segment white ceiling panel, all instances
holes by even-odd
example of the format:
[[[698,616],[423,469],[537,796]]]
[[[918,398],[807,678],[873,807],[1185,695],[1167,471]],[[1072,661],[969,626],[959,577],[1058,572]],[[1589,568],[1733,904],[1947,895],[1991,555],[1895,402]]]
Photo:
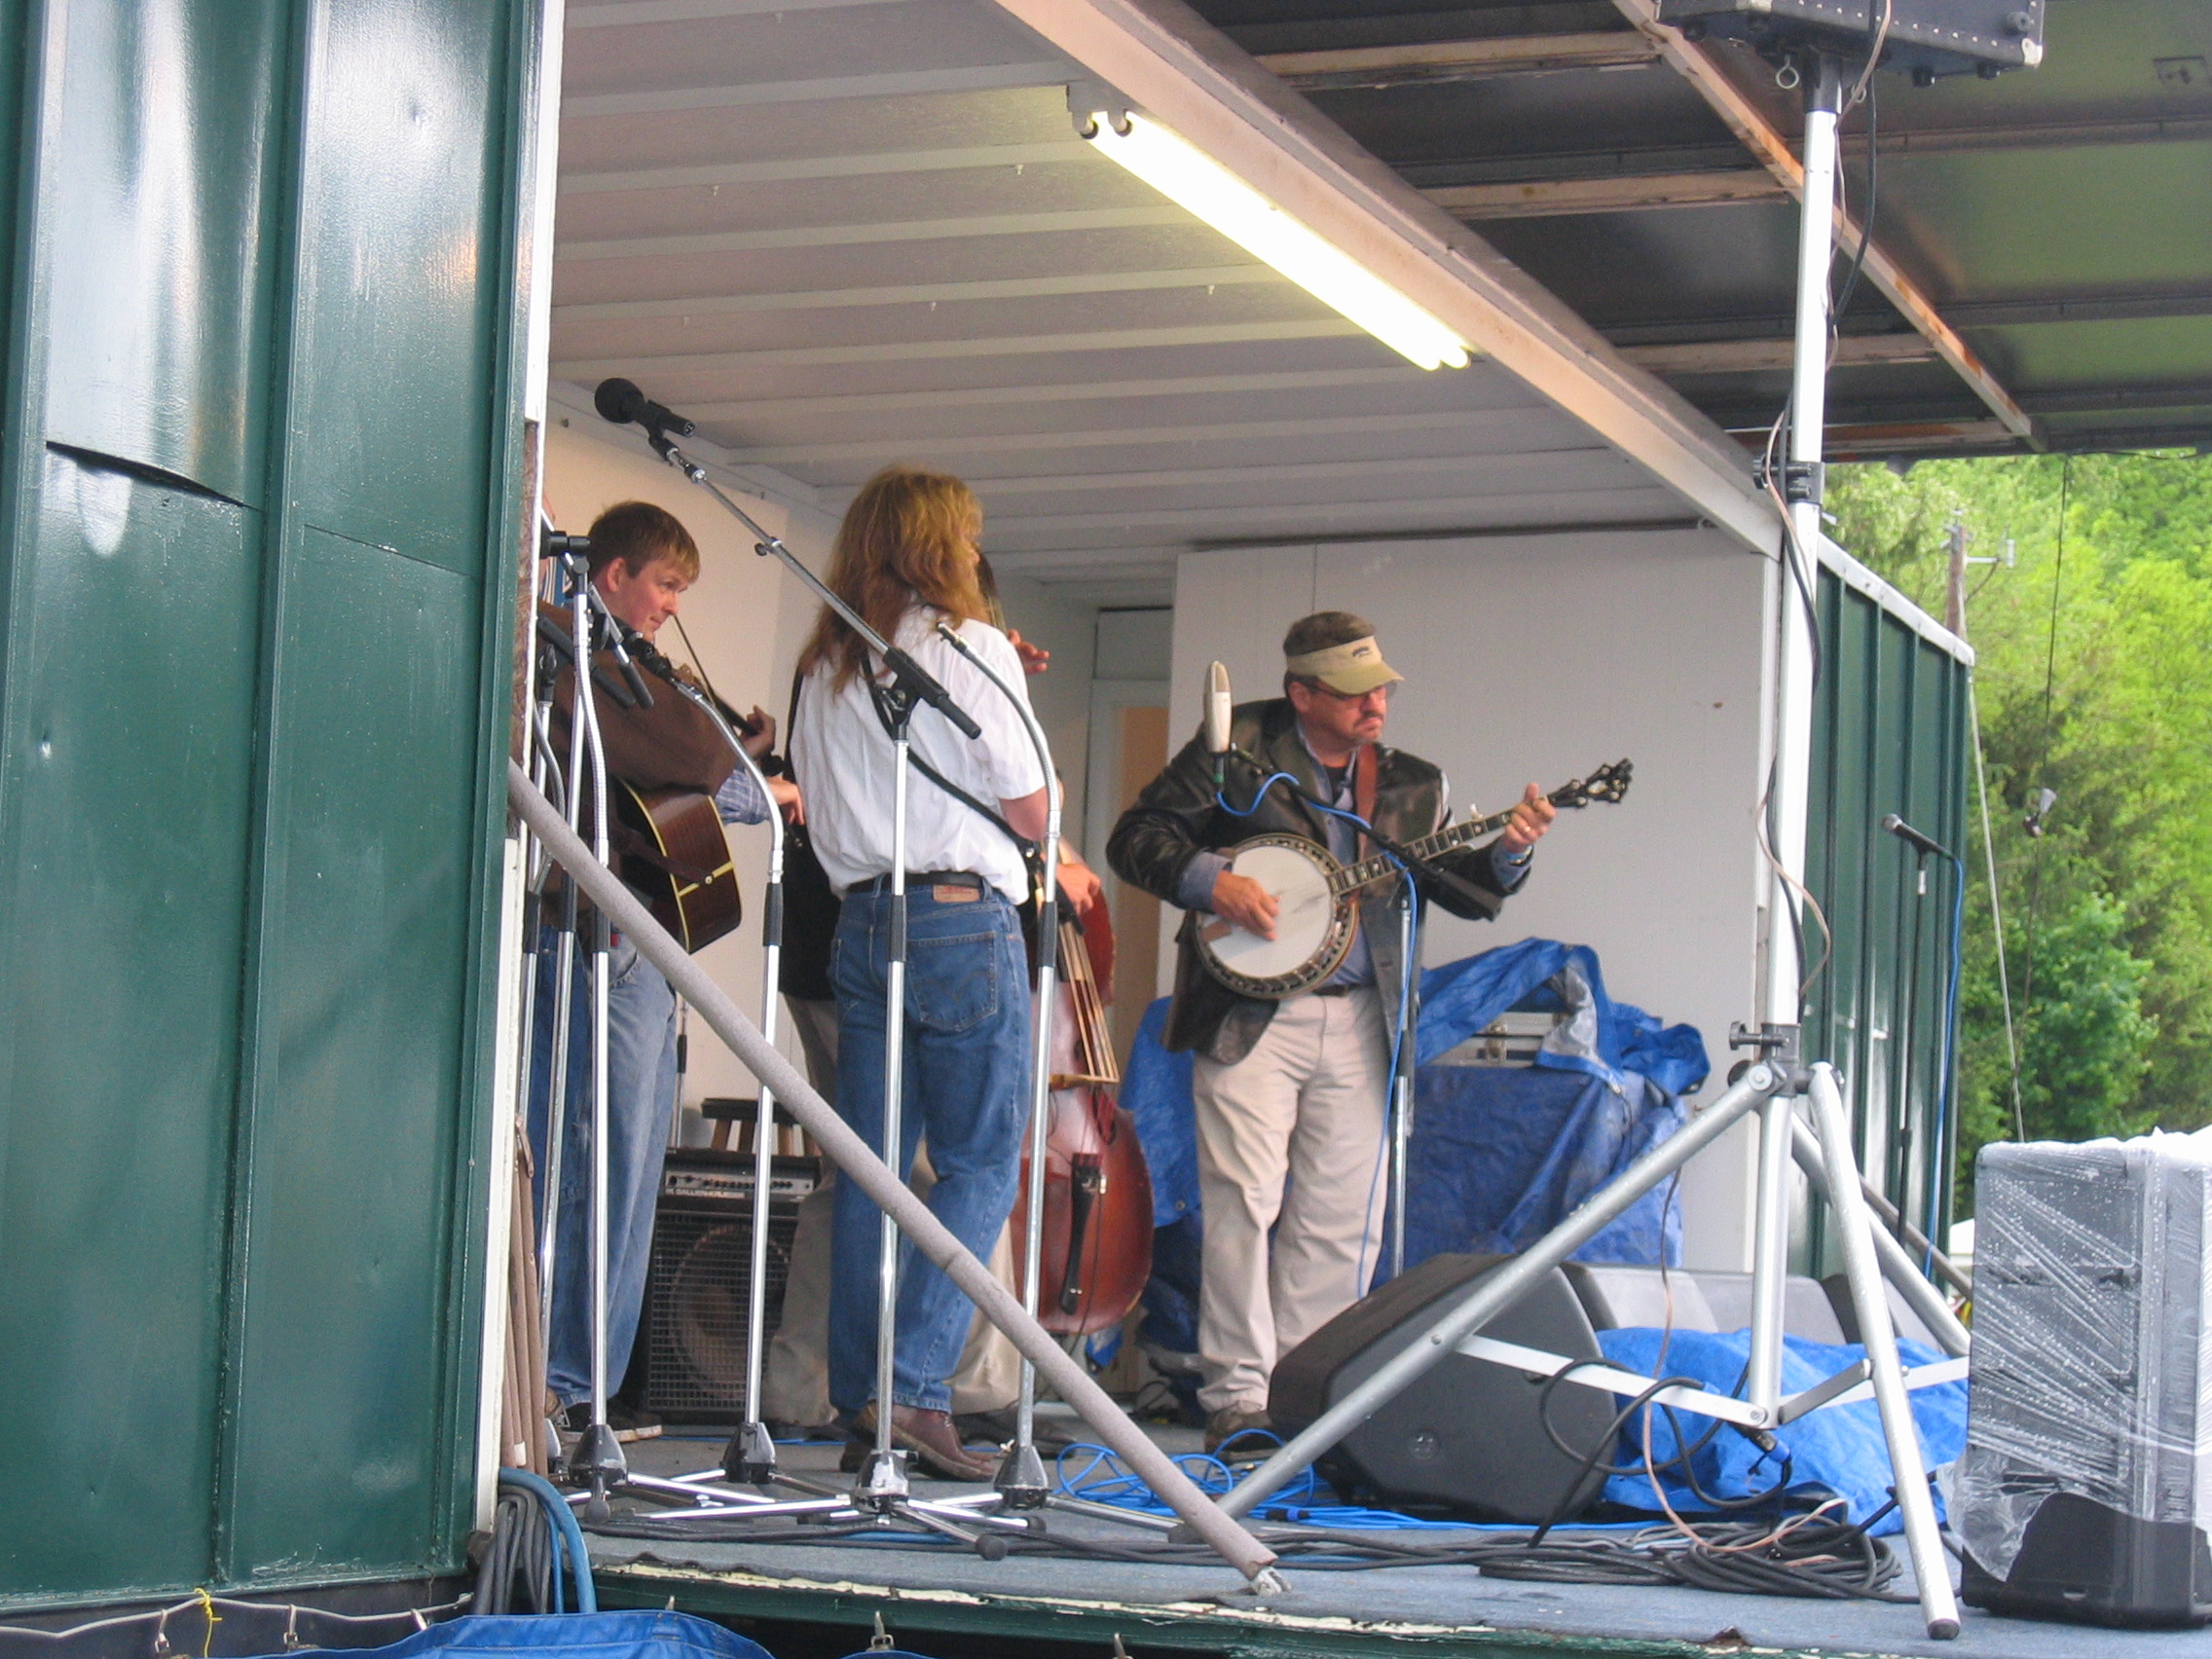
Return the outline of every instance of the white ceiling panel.
[[[1224,541],[1682,518],[1681,498],[1535,391],[1490,362],[1424,374],[1089,149],[1071,130],[1061,87],[1078,71],[985,0],[618,0],[569,9],[552,346],[554,377],[582,388],[618,374],[694,419],[736,465],[776,470],[833,508],[875,467],[897,459],[960,472],[982,494],[992,554],[1066,597],[1123,604],[1164,603],[1179,551]]]

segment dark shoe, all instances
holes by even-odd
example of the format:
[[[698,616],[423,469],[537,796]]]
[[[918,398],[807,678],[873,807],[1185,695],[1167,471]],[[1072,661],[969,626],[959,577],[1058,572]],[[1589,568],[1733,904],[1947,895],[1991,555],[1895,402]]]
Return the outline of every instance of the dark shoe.
[[[1210,1455],[1220,1455],[1223,1448],[1244,1436],[1272,1432],[1272,1420],[1264,1409],[1246,1406],[1232,1406],[1215,1411],[1208,1416],[1204,1429],[1204,1450]],[[1254,1439],[1233,1449],[1233,1455],[1258,1456],[1264,1443]]]
[[[947,1412],[894,1405],[891,1417],[892,1445],[908,1452],[919,1471],[934,1478],[961,1482],[988,1482],[996,1472],[997,1458],[977,1456],[964,1449]],[[858,1446],[863,1459],[873,1444],[876,1428],[875,1406],[872,1402],[855,1418],[851,1431]]]
[[[607,1401],[607,1422],[618,1442],[628,1443],[659,1437],[663,1432],[663,1422],[656,1415],[616,1398]],[[571,1403],[561,1412],[557,1419],[557,1426],[565,1433],[581,1434],[591,1423],[591,1403],[588,1398]]]

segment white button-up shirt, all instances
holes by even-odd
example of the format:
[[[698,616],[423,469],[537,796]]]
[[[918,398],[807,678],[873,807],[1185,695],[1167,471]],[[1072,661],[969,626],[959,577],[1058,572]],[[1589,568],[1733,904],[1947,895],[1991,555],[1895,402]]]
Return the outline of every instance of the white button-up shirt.
[[[892,871],[893,747],[862,678],[833,689],[834,663],[817,665],[802,685],[789,750],[805,801],[810,839],[829,878],[839,891]],[[969,739],[927,704],[916,708],[909,728],[912,752],[947,779],[990,806],[1032,794],[1045,786],[1045,775],[1025,726],[1005,694],[934,631],[940,612],[919,607],[906,614],[894,641],[941,683],[983,732],[980,741]],[[906,868],[911,872],[967,870],[980,875],[1016,904],[1027,896],[1027,879],[1019,851],[1005,832],[913,769],[908,780]],[[1005,633],[972,619],[957,629],[963,640],[1027,708],[1023,669]]]

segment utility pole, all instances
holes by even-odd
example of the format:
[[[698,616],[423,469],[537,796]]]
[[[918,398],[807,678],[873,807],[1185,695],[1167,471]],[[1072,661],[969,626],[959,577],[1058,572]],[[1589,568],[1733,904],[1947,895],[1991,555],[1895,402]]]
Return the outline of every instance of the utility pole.
[[[1946,586],[1945,626],[1950,633],[1961,639],[1965,638],[1965,618],[1968,532],[1963,511],[1955,509],[1946,533],[1948,567]]]

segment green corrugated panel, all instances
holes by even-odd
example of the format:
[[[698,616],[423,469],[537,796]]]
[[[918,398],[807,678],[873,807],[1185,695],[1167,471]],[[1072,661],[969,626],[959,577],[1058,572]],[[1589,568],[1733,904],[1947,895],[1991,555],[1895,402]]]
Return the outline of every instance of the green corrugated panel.
[[[0,496],[6,631],[0,666],[0,934],[12,946],[0,1006],[0,1413],[36,1438],[36,1497],[0,1507],[0,1604],[80,1603],[175,1591],[421,1575],[455,1567],[470,1516],[498,848],[516,499],[512,237],[532,6],[465,0],[0,0],[0,69],[29,132],[0,197],[15,203]]]
[[[1831,1059],[1843,1075],[1864,1174],[1919,1226],[1948,1224],[1955,1122],[1937,1123],[1944,1056],[1943,1033],[1955,871],[1944,860],[1929,858],[1924,896],[1913,851],[1878,826],[1892,812],[1962,854],[1966,830],[1967,666],[1870,597],[1824,570],[1819,588],[1822,656],[1816,700],[1806,881],[1829,927],[1831,952],[1806,1002],[1806,1048],[1811,1057]],[[1837,1264],[1817,1235],[1809,1241],[1808,1264],[1820,1271]],[[1822,948],[1820,925],[1809,913],[1805,922],[1808,966]]]

